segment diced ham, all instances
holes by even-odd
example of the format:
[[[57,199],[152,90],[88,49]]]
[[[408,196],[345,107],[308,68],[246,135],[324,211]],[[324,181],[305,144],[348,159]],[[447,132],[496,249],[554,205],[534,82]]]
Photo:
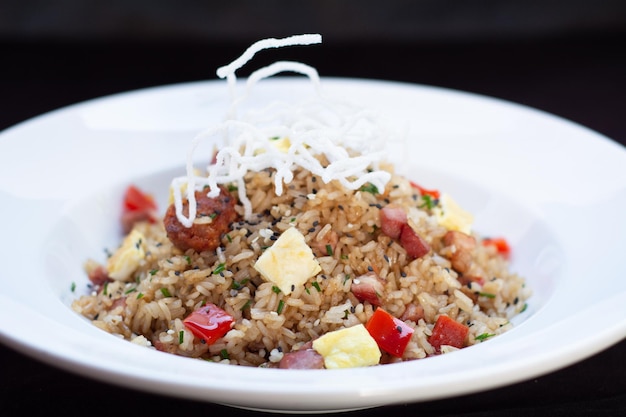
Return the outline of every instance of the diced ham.
[[[279,369],[324,369],[324,360],[322,356],[313,349],[301,349],[301,350],[285,353],[279,363]]]
[[[394,239],[398,239],[400,236],[402,228],[407,222],[407,215],[405,210],[401,207],[391,204],[382,208],[380,211],[381,229],[384,234]]]
[[[424,310],[421,305],[411,304],[407,304],[405,310],[401,316],[400,319],[404,321],[409,320],[417,323],[420,319],[424,318]]]
[[[475,238],[460,231],[448,231],[444,236],[443,241],[444,245],[449,247],[453,246],[454,250],[450,256],[450,259],[453,269],[462,274],[463,274],[469,271],[473,262],[473,257],[472,252],[476,246]]]
[[[401,229],[400,240],[400,244],[406,251],[409,256],[416,259],[421,257],[427,254],[430,250],[430,245],[423,239],[406,223]]]
[[[99,265],[95,268],[89,271],[88,276],[89,279],[92,283],[97,292],[106,282],[113,282],[113,279],[109,277],[107,272],[104,266]]]
[[[446,246],[450,246],[454,245],[457,250],[467,250],[472,251],[476,246],[476,242],[475,238],[465,233],[458,231],[448,231],[443,238],[444,243]]]
[[[324,234],[322,238],[314,241],[314,248],[317,252],[319,256],[329,256],[334,254],[339,238],[337,232],[332,230]]]
[[[354,279],[351,285],[351,291],[358,300],[362,302],[368,301],[370,304],[378,306],[381,305],[381,298],[384,292],[384,282],[375,273],[367,273],[369,274],[362,275]]]
[[[147,221],[153,223],[157,221],[158,217],[157,211],[152,209],[147,208],[145,209],[129,211],[125,211],[122,213],[121,220],[122,230],[124,234],[128,234],[133,228],[136,223],[143,221]]]

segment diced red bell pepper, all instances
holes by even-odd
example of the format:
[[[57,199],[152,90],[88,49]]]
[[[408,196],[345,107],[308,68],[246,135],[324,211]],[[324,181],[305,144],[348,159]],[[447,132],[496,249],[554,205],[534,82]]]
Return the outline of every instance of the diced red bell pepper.
[[[419,191],[421,195],[427,195],[435,199],[439,199],[440,197],[440,193],[438,190],[432,189],[427,189],[423,187],[412,181],[410,181],[410,185],[414,188],[415,188]]]
[[[231,328],[234,321],[233,317],[225,311],[214,304],[207,304],[193,312],[183,320],[184,325],[197,337],[203,340],[209,345],[213,343],[225,335]]]
[[[503,238],[498,237],[496,238],[487,238],[483,239],[482,244],[486,246],[494,246],[501,255],[507,258],[510,257],[511,249],[507,241]]]
[[[462,324],[445,315],[440,315],[437,320],[432,331],[432,335],[428,339],[429,342],[439,353],[441,346],[446,345],[452,346],[459,349],[464,347],[467,336],[469,332],[469,328]]]
[[[377,308],[373,315],[367,323],[366,328],[370,334],[375,340],[381,349],[396,357],[402,357],[403,354],[412,336],[414,329],[401,320],[393,316],[381,308]]]
[[[127,189],[124,198],[124,208],[129,211],[133,211],[156,210],[157,206],[152,196],[145,193],[135,186],[131,184]]]

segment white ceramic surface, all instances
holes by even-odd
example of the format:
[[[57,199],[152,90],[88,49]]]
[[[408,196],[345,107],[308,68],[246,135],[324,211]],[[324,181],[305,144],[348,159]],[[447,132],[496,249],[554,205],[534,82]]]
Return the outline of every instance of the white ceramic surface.
[[[485,235],[506,235],[514,249],[513,269],[525,276],[534,292],[526,312],[514,320],[515,328],[505,334],[461,351],[413,362],[358,369],[303,371],[236,367],[183,358],[139,347],[100,331],[70,309],[70,304],[87,283],[81,264],[88,258],[104,258],[104,249],[112,247],[120,240],[118,220],[122,191],[130,181],[158,196],[160,207],[164,207],[170,178],[182,174],[190,140],[198,131],[220,120],[228,103],[227,88],[221,80],[146,89],[85,102],[37,117],[0,133],[0,202],[1,210],[0,341],[43,362],[93,378],[154,393],[257,409],[303,412],[343,410],[443,398],[506,385],[548,373],[592,355],[626,337],[626,267],[622,259],[626,245],[626,151],[621,146],[577,124],[523,106],[471,94],[423,86],[369,80],[323,79],[324,91],[363,102],[400,125],[409,126],[406,145],[390,150],[398,171],[429,187],[447,191],[476,217],[475,229]],[[309,94],[311,87],[305,79],[276,78],[259,84],[254,100]]]

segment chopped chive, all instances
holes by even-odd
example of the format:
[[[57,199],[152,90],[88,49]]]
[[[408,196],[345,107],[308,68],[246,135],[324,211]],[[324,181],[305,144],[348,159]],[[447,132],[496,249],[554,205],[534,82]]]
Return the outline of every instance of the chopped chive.
[[[310,294],[310,290],[309,289],[305,287],[305,290],[307,294]]]
[[[281,314],[284,308],[284,304],[285,304],[283,300],[279,300],[278,306],[277,309],[277,313],[280,314]]]
[[[107,290],[108,292],[108,282],[105,282],[103,288],[103,295],[108,295]]]
[[[490,293],[480,292],[479,295],[482,296],[493,299],[494,297],[495,299],[496,295],[492,293]]]
[[[179,331],[179,344],[182,344],[184,340],[184,331],[180,330],[182,331]]]
[[[140,299],[144,297],[144,294],[140,292],[140,293],[137,294],[137,299]]]
[[[312,284],[313,288],[314,286],[318,292],[321,292],[321,289],[319,283],[316,281],[315,280]]]
[[[191,260],[190,256],[185,256],[186,261],[188,265],[191,265]]]
[[[272,291],[277,294],[281,292],[281,289],[280,288],[276,286],[272,286]]]
[[[350,311],[347,309],[345,310],[344,311],[344,317],[342,318],[347,319],[349,316]]]
[[[249,278],[246,278],[238,282],[237,281],[233,281],[231,285],[232,290],[233,289],[238,290],[244,287],[249,280]]]
[[[237,191],[238,189],[239,188],[235,185],[231,184],[229,184],[227,188],[229,192]]]
[[[76,288],[76,284],[77,283],[73,282],[71,284],[71,292],[75,292]]]
[[[417,207],[421,208],[425,208],[429,210],[433,208],[437,205],[438,201],[439,200],[434,199],[429,195],[426,194],[421,196],[423,202],[424,203]]]
[[[370,183],[367,183],[360,188],[360,191],[372,193],[370,194],[377,194],[379,193],[378,188],[374,185]]]
[[[224,263],[220,263],[217,267],[213,272],[213,275],[216,275],[224,271],[225,269],[225,265]]]
[[[241,308],[242,311],[247,309],[249,308],[251,304],[251,300],[247,300],[247,301]]]
[[[326,251],[328,255],[328,256],[332,256],[333,254],[333,250],[331,245],[329,244],[327,244],[326,247]]]
[[[153,269],[149,271],[149,274],[153,276],[158,272],[158,269]]]
[[[230,244],[231,242],[232,244],[232,239],[230,235],[228,234],[226,234],[226,237]]]
[[[214,212],[215,213],[212,213],[208,216],[212,219],[215,219],[218,215],[218,214]]]
[[[171,294],[167,288],[164,287],[160,289],[160,290],[164,297],[171,297]]]
[[[495,334],[485,333],[483,333],[475,337],[476,340],[481,342],[491,337],[495,336]]]
[[[343,260],[345,260],[349,259],[348,255],[343,254],[340,258]]]
[[[220,352],[220,357],[223,359],[229,359],[229,355],[227,350],[226,349],[222,349]]]
[[[132,288],[131,288],[127,290],[126,290],[124,294],[129,294],[137,291],[137,289],[138,288],[134,287]]]

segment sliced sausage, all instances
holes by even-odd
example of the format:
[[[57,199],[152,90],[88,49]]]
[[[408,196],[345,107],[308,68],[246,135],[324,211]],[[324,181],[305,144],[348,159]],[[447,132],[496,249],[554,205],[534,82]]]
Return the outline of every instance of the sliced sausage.
[[[197,204],[197,210],[196,221],[188,228],[181,224],[177,217],[174,204],[169,205],[164,218],[164,225],[169,239],[180,250],[192,249],[198,252],[214,250],[220,245],[222,235],[228,232],[231,223],[238,219],[238,215],[235,209],[236,199],[224,188],[220,186],[220,194],[214,198],[208,198],[205,191],[196,191],[195,196]],[[188,216],[188,200],[183,200],[183,213]]]

